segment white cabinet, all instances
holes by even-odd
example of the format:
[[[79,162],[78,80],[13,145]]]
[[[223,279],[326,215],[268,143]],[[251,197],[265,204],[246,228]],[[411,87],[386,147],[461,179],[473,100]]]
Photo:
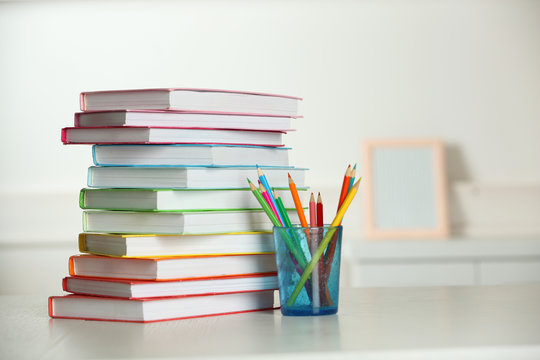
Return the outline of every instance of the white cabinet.
[[[347,273],[343,274],[349,285],[356,287],[391,286],[488,285],[529,283],[540,283],[540,239],[508,238],[450,238],[446,240],[418,240],[368,241],[344,239],[342,260],[345,264],[344,269]]]

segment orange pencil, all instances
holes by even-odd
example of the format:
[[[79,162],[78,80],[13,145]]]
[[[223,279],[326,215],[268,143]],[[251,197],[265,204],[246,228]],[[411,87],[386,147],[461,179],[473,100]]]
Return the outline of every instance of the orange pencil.
[[[316,227],[317,225],[317,220],[316,205],[313,193],[311,193],[309,204],[310,222],[310,227]]]
[[[351,177],[351,169],[350,165],[348,165],[344,178],[341,190],[338,206],[337,211],[340,208],[349,191],[349,185]]]
[[[301,201],[298,194],[297,188],[293,180],[290,175],[289,173],[288,176],[289,186],[293,199],[299,218],[302,227],[307,227],[309,226],[307,222],[301,202]]]

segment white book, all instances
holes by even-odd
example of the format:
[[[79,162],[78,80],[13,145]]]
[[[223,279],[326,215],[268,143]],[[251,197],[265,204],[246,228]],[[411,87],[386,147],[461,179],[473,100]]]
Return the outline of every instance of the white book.
[[[279,147],[255,146],[215,145],[192,145],[182,144],[154,145],[146,144],[144,145],[93,145],[92,150],[94,164],[104,166],[232,166],[289,166],[289,148]]]
[[[92,296],[73,295],[61,296],[54,296],[49,298],[49,315],[54,318],[63,318],[93,320],[102,320],[136,322],[152,322],[168,320],[175,320],[213,315],[221,315],[269,309],[274,309],[274,290],[241,292],[225,294],[144,299],[127,299]]]
[[[174,212],[154,212],[92,211],[83,211],[83,231],[88,232],[112,233],[151,234],[212,234],[234,232],[244,232],[267,231],[272,230],[273,226],[265,212],[261,210],[239,211],[226,211],[186,212],[182,213]],[[287,213],[292,223],[299,223],[297,212],[290,209]]]
[[[147,127],[107,127],[83,128],[70,127],[62,129],[62,142],[65,144],[175,144],[179,143],[194,144],[224,144],[247,145],[272,146],[283,146],[282,137],[283,133],[275,131],[241,130],[202,129],[190,128],[169,128]]]
[[[88,187],[97,187],[138,188],[172,188],[207,189],[211,188],[220,189],[244,188],[248,185],[247,178],[256,183],[258,176],[256,167],[224,167],[220,168],[200,167],[149,167],[93,166],[88,169]],[[298,187],[304,187],[306,169],[291,167],[268,167],[262,169],[270,185],[276,188],[289,188],[288,175],[289,173]]]
[[[242,233],[207,234],[197,235],[155,235],[145,234],[139,235],[131,234],[85,233],[79,234],[79,251],[83,253],[120,257],[141,257],[174,256],[241,254],[273,253],[275,249],[273,236],[272,232],[247,232]]]
[[[290,96],[250,92],[223,90],[184,88],[163,88],[159,89],[142,89],[82,92],[80,100],[81,110],[85,111],[92,110],[150,109],[182,110],[193,111],[222,112],[292,116],[297,116],[299,98]]]
[[[85,188],[80,191],[80,207],[84,209],[117,210],[156,211],[205,211],[228,210],[260,210],[261,206],[250,189],[133,189],[111,188]],[[276,190],[283,202],[285,208],[294,210],[295,206],[289,189],[280,188]],[[299,188],[298,193],[302,203],[307,205],[306,199],[307,188]]]
[[[119,279],[91,278],[87,277],[67,277],[63,279],[63,290],[74,294],[125,298],[129,299],[197,295],[204,295],[247,291],[270,290],[275,290],[278,288],[277,277],[275,273],[269,273],[267,274],[255,274],[226,277],[221,277],[202,279],[194,279],[163,281],[142,281]]]
[[[102,111],[80,112],[75,114],[75,127],[132,126],[173,127],[213,128],[218,129],[241,129],[281,131],[291,130],[291,117],[287,116],[262,116],[226,113],[214,113],[171,111],[149,110],[118,110],[116,111]]]

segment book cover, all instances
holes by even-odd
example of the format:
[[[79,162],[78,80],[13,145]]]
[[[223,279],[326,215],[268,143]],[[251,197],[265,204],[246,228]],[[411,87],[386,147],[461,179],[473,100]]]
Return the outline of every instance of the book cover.
[[[180,235],[199,234],[214,234],[235,232],[272,231],[273,225],[263,210],[230,211],[173,212],[122,211],[111,211],[89,210],[83,211],[83,231],[88,232],[110,233],[153,234],[176,234]],[[287,211],[292,223],[298,223],[298,213],[294,210]]]
[[[154,144],[134,145],[127,145],[92,145],[92,155],[94,164],[100,166],[203,166],[207,167],[242,166],[279,166],[289,166],[289,152],[290,148],[280,147],[237,145],[193,144],[176,144],[158,145]]]
[[[192,256],[209,255],[251,254],[274,253],[275,249],[272,232],[246,232],[238,233],[191,235],[121,234],[101,233],[79,233],[79,251],[83,253],[119,257],[145,257],[180,256]]]
[[[105,111],[91,111],[74,113],[74,127],[135,126],[174,127],[212,128],[219,129],[244,129],[274,131],[287,131],[291,130],[291,120],[299,117],[269,115],[243,114],[219,112],[194,112],[163,110],[109,110]]]
[[[297,97],[256,92],[226,90],[183,88],[159,88],[155,89],[140,89],[93,91],[82,92],[80,96],[81,110],[85,111],[89,110],[156,109],[194,111],[215,111],[239,113],[276,115],[289,116],[297,116],[298,110],[298,102],[302,99]]]
[[[61,139],[64,145],[73,144],[192,144],[219,144],[242,145],[271,146],[283,146],[282,139],[283,132],[275,131],[247,130],[233,130],[190,128],[143,127],[137,127],[133,126],[125,127],[99,127],[87,128],[67,127],[62,129],[61,134]]]
[[[127,299],[79,295],[53,296],[49,298],[48,304],[49,316],[53,318],[79,319],[90,320],[136,322],[153,322],[169,320],[176,320],[216,315],[223,315],[262,310],[268,310],[276,308],[274,304],[274,290],[269,290],[242,292],[209,295],[205,295],[143,299]]]
[[[69,258],[69,275],[76,276],[138,280],[153,280],[158,281],[169,280],[200,279],[252,274],[276,272],[275,254],[250,254],[248,255],[228,255],[212,256],[202,255],[159,257],[148,258],[126,257],[122,258],[92,255],[74,255]]]
[[[88,186],[100,188],[160,188],[183,189],[207,189],[214,188],[218,189],[247,188],[247,178],[254,180],[258,178],[256,167],[222,167],[218,168],[200,167],[159,167],[93,166],[88,169]],[[277,188],[288,188],[288,173],[292,177],[298,187],[304,187],[307,168],[291,167],[261,167],[271,185]]]
[[[206,295],[224,294],[237,292],[267,290],[278,290],[277,273],[268,273],[266,274],[253,274],[245,275],[203,279],[189,279],[177,281],[140,281],[116,279],[98,278],[91,278],[75,276],[65,277],[62,282],[62,286],[64,291],[80,295],[84,295],[138,299],[179,296]]]
[[[80,190],[79,204],[82,209],[107,210],[152,211],[186,212],[217,211],[260,210],[260,205],[249,189],[139,189],[117,188],[84,188]],[[274,188],[281,196],[285,209],[296,209],[289,188]],[[306,204],[307,188],[299,188],[298,193],[301,200]]]

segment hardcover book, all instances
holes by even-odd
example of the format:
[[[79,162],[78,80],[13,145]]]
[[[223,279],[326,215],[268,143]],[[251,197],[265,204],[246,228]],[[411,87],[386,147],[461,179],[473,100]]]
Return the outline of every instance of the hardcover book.
[[[111,321],[140,322],[151,322],[192,318],[213,315],[221,315],[269,309],[274,309],[274,290],[243,292],[213,295],[174,297],[143,299],[126,299],[78,295],[54,296],[49,298],[49,315],[53,318],[60,318]]]
[[[85,295],[126,298],[133,299],[195,295],[209,295],[248,291],[271,290],[277,290],[278,286],[276,273],[270,273],[203,279],[193,279],[166,281],[140,281],[116,279],[77,277],[67,277],[63,279],[62,285],[64,291],[80,295]]]
[[[110,188],[86,188],[81,190],[79,203],[81,208],[86,209],[114,210],[149,211],[180,211],[184,212],[203,211],[242,210],[260,210],[260,206],[250,189],[136,189]],[[294,209],[295,207],[292,196],[287,188],[276,189],[279,193],[285,208]],[[306,200],[307,188],[301,188],[297,191],[301,199]]]
[[[82,92],[80,99],[81,110],[110,110],[133,109],[155,109],[222,112],[292,116],[297,116],[298,103],[301,99],[296,97],[261,93],[225,90],[182,88],[162,88],[160,89],[140,89]]]
[[[244,129],[274,131],[287,131],[291,129],[291,121],[292,117],[286,116],[269,116],[241,114],[221,113],[173,111],[147,110],[114,110],[112,111],[100,111],[80,112],[75,114],[74,127],[81,127],[135,126],[164,127],[183,127],[204,128],[227,129]]]
[[[282,132],[272,131],[246,130],[235,130],[180,128],[136,127],[105,127],[83,128],[69,127],[62,129],[61,137],[63,144],[176,144],[180,143],[191,144],[226,144],[247,145],[270,146],[283,146],[282,139]]]
[[[132,234],[86,233],[79,234],[79,252],[119,257],[142,257],[175,256],[213,255],[234,254],[250,254],[271,253],[275,251],[272,232],[251,232],[246,233],[205,234],[201,235],[156,235],[144,234],[140,235]]]
[[[157,145],[144,144],[146,145],[93,145],[92,150],[94,164],[102,166],[253,166],[289,166],[288,152],[289,148],[260,146],[247,146],[200,144],[195,145],[181,144]]]
[[[205,189],[214,188],[218,189],[247,188],[247,178],[254,180],[258,178],[256,167],[224,167],[220,168],[198,167],[131,167],[95,166],[88,169],[88,187],[142,188],[156,188]],[[268,167],[262,168],[270,184],[277,188],[288,188],[288,173],[293,177],[298,187],[304,187],[306,169],[291,167]]]
[[[167,280],[198,279],[276,272],[275,254],[252,254],[250,255],[188,256],[141,258],[123,258],[89,255],[79,255],[71,256],[69,260],[69,275],[74,276],[139,280],[154,280],[158,281]]]
[[[87,210],[83,212],[83,228],[84,232],[147,234],[214,234],[232,232],[270,231],[273,227],[265,212],[260,210],[238,211],[175,212],[148,212]],[[293,210],[287,210],[292,223],[299,223],[297,212]]]

